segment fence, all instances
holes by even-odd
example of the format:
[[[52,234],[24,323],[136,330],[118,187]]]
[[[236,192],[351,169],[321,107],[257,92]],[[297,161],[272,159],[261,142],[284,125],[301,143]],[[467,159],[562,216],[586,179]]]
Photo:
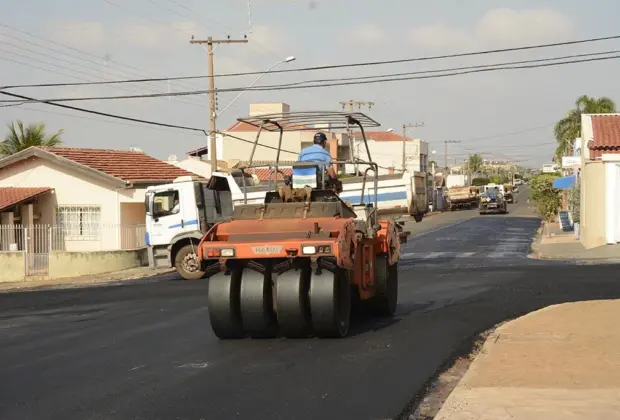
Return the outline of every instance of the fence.
[[[49,264],[49,253],[58,251],[75,252],[136,250],[146,247],[145,239],[146,225],[126,226],[97,224],[96,226],[69,230],[61,226],[39,225],[26,226],[22,225],[0,225],[0,252],[24,252],[26,260],[26,275],[33,276],[47,276]]]

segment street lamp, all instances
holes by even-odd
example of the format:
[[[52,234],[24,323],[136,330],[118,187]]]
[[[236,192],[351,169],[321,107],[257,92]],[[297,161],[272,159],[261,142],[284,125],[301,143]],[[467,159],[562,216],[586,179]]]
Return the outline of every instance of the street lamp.
[[[296,56],[290,56],[282,60],[277,62],[273,64],[269,67],[261,74],[249,85],[242,91],[225,107],[216,115],[220,116],[222,114],[233,104],[245,93],[263,77],[268,73],[275,67],[283,63],[289,63],[296,60]]]

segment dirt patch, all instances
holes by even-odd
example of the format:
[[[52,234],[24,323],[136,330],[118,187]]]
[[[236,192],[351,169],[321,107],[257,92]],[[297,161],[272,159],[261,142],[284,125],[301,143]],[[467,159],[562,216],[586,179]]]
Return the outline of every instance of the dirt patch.
[[[394,420],[430,420],[435,417],[448,397],[457,385],[481,350],[487,338],[501,323],[494,327],[476,335],[466,341],[457,349],[453,355],[436,373],[427,383],[421,392],[414,397],[403,412],[401,412]]]

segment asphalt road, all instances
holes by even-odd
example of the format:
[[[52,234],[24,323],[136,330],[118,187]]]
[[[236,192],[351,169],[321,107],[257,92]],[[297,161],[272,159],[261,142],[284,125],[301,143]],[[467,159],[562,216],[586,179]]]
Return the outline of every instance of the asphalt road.
[[[479,216],[473,210],[432,217],[416,225],[412,239],[405,245],[400,273],[399,306],[397,316],[390,322],[356,318],[350,338],[335,340],[266,340],[218,341],[210,331],[206,306],[206,282],[167,281],[149,284],[88,289],[0,294],[0,419],[387,419],[405,415],[415,397],[438,370],[476,334],[498,323],[551,304],[569,301],[620,297],[616,266],[577,266],[530,261],[524,257],[538,224],[524,204],[510,206],[509,216]]]

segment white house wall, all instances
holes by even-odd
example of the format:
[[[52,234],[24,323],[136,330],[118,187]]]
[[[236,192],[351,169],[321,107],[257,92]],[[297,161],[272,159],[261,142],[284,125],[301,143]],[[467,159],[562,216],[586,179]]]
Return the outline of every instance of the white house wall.
[[[257,132],[230,132],[231,135],[245,140],[239,140],[232,137],[224,136],[221,144],[223,145],[217,149],[222,150],[221,159],[227,161],[236,160],[249,160]],[[302,144],[302,132],[298,131],[288,131],[283,134],[281,149],[291,151],[292,153],[281,151],[280,160],[296,160]],[[254,161],[275,161],[277,152],[275,150],[257,145],[253,159]],[[267,146],[277,148],[279,140],[279,132],[262,131],[260,136],[259,143]]]
[[[398,141],[384,141],[366,140],[369,148],[372,160],[380,166],[378,174],[382,175],[390,173],[389,167],[399,170],[402,168],[402,142]],[[413,173],[421,170],[420,161],[420,140],[416,141],[410,141],[406,142],[405,152],[406,156],[406,169]],[[355,144],[356,156],[363,160],[367,160],[367,153],[363,141],[359,140]],[[346,165],[346,170],[348,174],[354,172],[353,165]]]
[[[46,216],[40,223],[55,224],[55,212],[57,206],[70,205],[97,205],[101,207],[100,219],[103,226],[120,225],[120,202],[137,202],[140,194],[138,191],[119,191],[117,187],[94,177],[88,179],[76,176],[68,169],[50,162],[36,158],[31,158],[0,170],[0,187],[49,187],[55,190],[53,195],[49,195],[45,199],[50,206]],[[117,246],[119,239],[118,229],[102,229],[101,241],[72,241],[67,244],[67,250],[88,250],[113,249]],[[144,190],[142,190],[142,200],[144,199]],[[72,247],[76,249],[68,249]]]

